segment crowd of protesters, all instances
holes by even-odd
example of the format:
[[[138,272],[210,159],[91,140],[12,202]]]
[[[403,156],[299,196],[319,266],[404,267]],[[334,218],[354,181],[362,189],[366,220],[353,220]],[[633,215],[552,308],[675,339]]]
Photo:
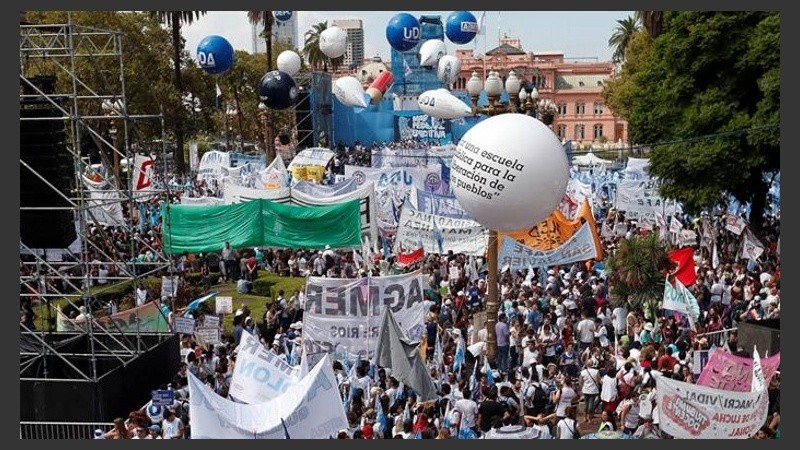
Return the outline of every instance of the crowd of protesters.
[[[347,439],[406,438],[443,439],[478,437],[503,426],[520,425],[533,429],[540,438],[572,439],[591,432],[617,431],[630,438],[670,438],[660,430],[654,373],[694,384],[694,352],[715,346],[738,352],[736,326],[738,322],[780,318],[780,214],[768,214],[759,228],[766,247],[758,261],[739,259],[737,236],[725,228],[722,214],[701,217],[714,229],[719,263],[712,259],[711,245],[701,246],[701,220],[686,216],[679,218],[699,236],[694,244],[697,282],[689,287],[702,311],[694,325],[681,315],[624,304],[614,297],[603,262],[592,260],[532,273],[504,271],[499,274],[500,311],[495,328],[497,355],[490,371],[483,371],[483,354],[462,351],[488,339],[486,314],[487,278],[485,262],[457,254],[429,255],[411,267],[398,268],[394,256],[376,252],[253,248],[236,249],[225,243],[220,253],[176,256],[171,263],[178,274],[199,271],[206,292],[215,284],[235,282],[241,293],[263,272],[284,276],[312,276],[354,278],[420,268],[429,280],[425,295],[430,304],[422,345],[439,393],[436,401],[417,402],[414,391],[391,376],[391,369],[344,361],[333,362],[350,426],[333,437]],[[297,357],[302,332],[303,292],[280,292],[261,317],[252,317],[246,307],[240,308],[224,344],[204,347],[185,335],[182,342],[183,364],[169,387],[180,393],[173,407],[132,411],[127,419],[117,418],[111,430],[98,430],[95,437],[109,439],[190,438],[191,430],[187,400],[187,371],[196,375],[219,394],[226,397],[236,360],[236,347],[244,328],[260,338],[265,347],[283,356],[287,351]],[[91,286],[106,284],[127,267],[124,262],[136,262],[137,271],[149,263],[156,265],[161,251],[161,204],[178,200],[182,195],[218,197],[221,193],[218,184],[177,177],[159,181],[171,187],[124,214],[139,224],[135,229],[88,226],[90,270],[65,258],[62,269]],[[597,226],[615,230],[603,239],[605,255],[613,255],[620,239],[657,232],[637,223],[601,200],[595,208]],[[337,146],[327,182],[344,173],[344,165],[371,166],[371,151],[386,144]],[[769,381],[769,417],[755,439],[780,437],[780,374]],[[20,322],[35,330],[35,317],[29,296],[21,299]],[[35,265],[20,263],[21,278],[36,279]],[[70,286],[53,278],[51,290],[69,293]],[[45,289],[31,282],[22,284],[22,293]],[[409,142],[389,144],[393,148],[412,148]],[[110,256],[121,264],[100,263]],[[723,335],[724,342],[708,338]]]
[[[482,370],[483,356],[464,353],[459,364],[459,350],[487,340],[485,313],[487,288],[485,266],[461,254],[427,255],[421,263],[405,270],[421,268],[430,281],[425,294],[431,305],[422,344],[438,391],[437,401],[417,402],[413,391],[391,376],[391,368],[371,367],[369,363],[334,362],[350,426],[334,437],[345,439],[406,438],[440,439],[473,438],[514,423],[535,430],[539,437],[572,438],[599,431],[617,431],[630,438],[670,438],[659,429],[654,373],[694,384],[694,352],[715,346],[737,351],[736,323],[780,317],[780,267],[777,246],[779,219],[769,218],[763,225],[768,247],[758,263],[737,259],[735,249],[726,245],[730,237],[722,226],[718,227],[719,263],[714,269],[709,251],[696,246],[697,283],[690,287],[702,311],[693,328],[683,316],[627,306],[615,301],[602,261],[593,260],[548,269],[546,274],[502,271],[499,278],[500,312],[495,330],[498,355],[489,372]],[[260,337],[263,344],[280,356],[288,351],[297,356],[302,329],[303,292],[280,293],[261,318],[252,318],[248,310],[237,311],[233,331],[224,344],[202,349],[187,336],[184,341],[186,360],[172,387],[186,393],[186,370],[198,376],[222,396],[226,396],[236,359],[236,344],[243,328]],[[254,255],[260,269],[287,276],[309,274],[332,277],[365,277],[365,261],[352,252],[257,249]],[[769,418],[755,438],[776,438],[780,436],[780,374],[769,381]],[[605,222],[629,224],[626,234],[603,240],[607,256],[613,254],[619,239],[649,233],[610,208],[598,220],[598,228]],[[387,273],[396,266],[379,252],[361,257],[374,258],[374,274]],[[185,438],[191,435],[187,409],[177,408]],[[164,434],[165,424],[127,421],[130,430],[158,425]],[[228,282],[241,275],[242,264],[231,264]],[[469,263],[482,268],[476,272],[465,269]],[[438,342],[442,350],[439,362],[434,350]],[[725,340],[708,339],[724,331]]]

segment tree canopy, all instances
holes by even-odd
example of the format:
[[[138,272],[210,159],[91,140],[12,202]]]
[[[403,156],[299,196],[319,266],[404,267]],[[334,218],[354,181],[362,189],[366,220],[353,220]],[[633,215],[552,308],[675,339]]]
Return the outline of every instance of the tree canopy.
[[[151,116],[151,118],[138,118],[129,123],[130,143],[138,151],[160,151],[163,135],[159,114],[163,113],[167,141],[177,142],[178,127],[187,138],[209,143],[224,140],[225,103],[233,103],[238,113],[231,125],[234,134],[249,142],[263,142],[264,124],[258,109],[258,83],[267,70],[268,64],[264,53],[252,54],[236,50],[232,68],[221,75],[210,75],[201,69],[193,57],[194,49],[181,48],[181,93],[175,85],[173,36],[170,29],[163,25],[164,16],[152,13],[113,11],[71,11],[69,21],[79,26],[120,33],[124,76],[120,76],[120,58],[113,56],[81,57],[75,60],[74,76],[78,81],[78,93],[86,97],[78,100],[82,116],[103,116],[101,102],[94,99],[95,95],[117,96],[123,93],[123,79],[127,113],[132,116]],[[72,80],[67,71],[56,64],[65,62],[32,57],[21,67],[27,77],[42,74],[57,75],[58,92],[72,92]],[[67,11],[27,11],[26,20],[33,24],[68,24]],[[291,111],[275,112],[271,123],[277,131],[291,126]],[[95,140],[85,138],[85,151],[95,163],[99,152]],[[102,120],[84,119],[101,132],[108,126]],[[288,48],[286,44],[274,43],[275,55]],[[106,35],[98,35],[96,45],[101,48]],[[218,100],[215,92],[218,83],[223,95]]]
[[[629,122],[629,142],[650,147],[650,173],[661,181],[661,195],[683,202],[686,212],[694,213],[724,203],[730,193],[742,204],[751,203],[750,223],[757,228],[761,225],[770,177],[780,169],[780,18],[777,12],[749,12],[680,11],[663,13],[663,28],[656,37],[646,33],[635,33],[626,51],[626,61],[619,78],[610,82],[604,94],[606,103]]]

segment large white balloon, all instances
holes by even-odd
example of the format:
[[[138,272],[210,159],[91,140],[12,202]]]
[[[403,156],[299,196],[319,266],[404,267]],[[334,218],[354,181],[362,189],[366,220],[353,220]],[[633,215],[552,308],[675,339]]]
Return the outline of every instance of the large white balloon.
[[[323,31],[319,36],[319,48],[324,54],[330,58],[337,58],[345,54],[347,48],[346,39],[346,33],[343,29],[336,26],[330,26]]]
[[[422,112],[432,117],[442,119],[454,119],[467,117],[472,115],[471,107],[455,96],[446,89],[440,88],[441,89],[430,90],[426,91],[419,95],[418,100],[419,107]]]
[[[461,65],[460,64],[460,60],[456,57],[452,55],[445,55],[440,58],[438,62],[437,75],[438,79],[448,85],[454,83],[457,79],[459,75]]]
[[[360,81],[354,77],[350,76],[346,76],[337,79],[333,84],[333,94],[340,102],[347,106],[355,106],[365,108],[367,107],[365,96],[365,91]]]
[[[432,67],[437,65],[440,58],[444,56],[446,53],[445,43],[439,39],[431,39],[424,42],[421,46],[419,51],[420,59],[420,66]]]
[[[285,50],[278,55],[277,60],[277,66],[279,70],[293,76],[297,74],[301,68],[302,62],[301,57],[295,52],[291,50]]]
[[[491,117],[480,122],[467,131],[459,142],[451,164],[451,186],[461,206],[477,221],[487,228],[498,231],[511,231],[530,228],[545,218],[555,210],[564,194],[569,176],[567,159],[561,143],[555,134],[539,120],[525,114],[507,113]]]

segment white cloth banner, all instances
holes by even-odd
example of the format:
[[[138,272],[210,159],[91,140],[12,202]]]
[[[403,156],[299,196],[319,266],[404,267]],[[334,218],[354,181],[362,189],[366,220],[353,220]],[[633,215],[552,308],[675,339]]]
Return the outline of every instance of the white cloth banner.
[[[627,162],[626,167],[623,171],[625,178],[631,180],[637,180],[649,178],[649,158],[637,158],[629,157]]]
[[[335,156],[334,152],[328,149],[317,147],[313,148],[305,149],[296,154],[288,166],[288,170],[291,171],[296,166],[321,166],[326,167],[330,161]]]
[[[290,188],[275,189],[271,190],[259,189],[254,189],[238,185],[226,180],[223,184],[223,203],[227,205],[239,203],[255,199],[264,199],[280,203],[288,203],[290,200]]]
[[[203,154],[201,158],[198,170],[197,181],[204,181],[210,185],[213,182],[221,183],[223,174],[222,167],[231,167],[231,159],[229,153],[215,150],[211,150]]]
[[[261,188],[258,184],[259,170],[253,165],[248,162],[242,165],[233,167],[222,167],[221,170],[223,181],[229,181],[235,184],[242,186],[254,188]]]
[[[420,242],[428,254],[445,254],[451,249],[455,254],[462,253],[468,255],[481,256],[485,254],[488,241],[488,231],[478,223],[471,219],[459,219],[435,215],[415,210],[410,203],[406,202],[401,211],[395,241],[395,252],[399,251],[401,245],[405,250],[420,248]]]
[[[550,250],[539,250],[529,247],[506,236],[503,240],[499,255],[498,267],[508,266],[511,270],[525,270],[529,267],[547,267],[555,265],[569,264],[597,257],[597,253],[589,223],[584,223],[566,242],[557,248]]]
[[[373,149],[371,152],[371,164],[373,168],[403,167],[411,167],[426,166],[430,164],[435,164],[452,157],[456,147],[453,143],[448,145],[434,146],[422,149],[416,148],[407,148],[393,149],[385,147],[380,149]]]
[[[352,359],[357,354],[363,359],[372,359],[375,350],[382,317],[382,306],[390,306],[395,317],[411,340],[419,340],[423,334],[425,318],[429,308],[423,294],[427,277],[418,270],[407,274],[355,279],[342,279],[319,277],[309,277],[306,284],[306,297],[303,321],[303,343],[310,354],[323,352],[333,354],[338,359]]]
[[[740,217],[733,214],[726,214],[724,218],[725,222],[725,229],[729,230],[738,236],[743,232],[746,225],[745,220]]]
[[[206,206],[223,205],[224,201],[222,198],[205,196],[201,197],[190,197],[182,196],[180,200],[180,205],[199,206]]]
[[[291,439],[327,439],[335,435],[339,430],[348,428],[348,423],[338,389],[330,358],[326,355],[307,375],[283,394],[270,401],[256,404],[244,404],[235,402],[220,396],[193,375],[189,374],[190,410],[193,439],[285,439],[287,432]],[[282,419],[287,427],[284,431]]]
[[[330,185],[322,185],[306,181],[297,181],[291,186],[293,192],[300,192],[311,196],[328,198],[346,194],[355,191],[358,187],[354,179],[348,179],[341,182]]]
[[[84,175],[80,175],[86,188],[89,192],[89,198],[86,209],[86,221],[91,224],[96,220],[99,225],[108,226],[124,226],[126,222],[123,215],[121,203],[122,199],[118,191],[113,188],[108,182],[104,180],[97,182],[90,179]]]
[[[290,188],[291,203],[298,205],[310,205],[315,206],[336,204],[356,199],[360,199],[360,215],[361,221],[362,243],[365,238],[369,238],[373,242],[377,242],[378,238],[378,225],[376,211],[376,205],[373,184],[369,183],[360,186],[352,191],[335,196],[330,196],[326,197],[307,194],[299,190],[294,187]]]
[[[471,219],[471,216],[462,207],[455,196],[449,196],[436,194],[431,192],[427,192],[421,189],[416,189],[417,194],[416,209],[419,211],[440,216],[461,219]]]
[[[347,165],[345,167],[345,179],[353,178],[359,186],[371,181],[375,184],[375,191],[377,220],[379,228],[382,232],[392,234],[396,232],[397,224],[399,217],[398,212],[407,198],[413,205],[416,201],[416,189],[421,189],[428,192],[437,192],[441,187],[441,164],[432,164],[425,167],[385,168],[371,168]]]
[[[263,154],[247,154],[235,152],[229,152],[230,162],[229,167],[239,167],[249,163],[256,171],[264,170],[267,166],[266,161],[266,156]]]
[[[257,180],[253,187],[263,189],[269,190],[285,188],[289,186],[289,173],[280,154],[279,153],[270,165],[263,170],[258,172]]]
[[[662,199],[658,191],[658,181],[648,178],[647,179],[631,180],[621,180],[617,183],[616,206],[618,210],[626,212],[626,219],[638,219],[640,215],[652,215],[657,212],[666,215],[682,211],[675,201]]]
[[[289,365],[281,355],[277,355],[264,347],[256,337],[247,331],[243,330],[240,342],[236,349],[236,364],[234,368],[229,390],[230,395],[239,401],[250,404],[256,404],[272,400],[285,393],[300,381],[299,368],[295,368]]]
[[[679,439],[746,439],[752,437],[765,422],[768,411],[769,397],[765,389],[758,392],[741,392],[721,390],[683,382],[656,375],[656,402],[658,407],[661,430]]]

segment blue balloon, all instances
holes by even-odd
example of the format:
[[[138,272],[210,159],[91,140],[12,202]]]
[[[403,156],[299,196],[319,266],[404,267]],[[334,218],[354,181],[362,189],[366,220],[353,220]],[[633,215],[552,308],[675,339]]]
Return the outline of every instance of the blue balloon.
[[[452,42],[459,45],[468,43],[474,39],[478,32],[478,24],[474,15],[468,11],[455,11],[448,16],[445,26],[445,33],[448,39]]]
[[[268,108],[277,110],[286,109],[294,104],[298,95],[296,84],[292,77],[286,73],[278,70],[274,70],[265,74],[261,79],[259,85],[259,98]]]
[[[233,65],[234,55],[234,51],[232,46],[228,40],[223,37],[216,35],[210,35],[200,41],[197,48],[197,58],[199,66],[208,73],[213,74],[220,74],[228,70]]]
[[[285,22],[289,21],[292,17],[293,15],[293,11],[273,11],[273,15],[276,21],[281,22]]]
[[[411,49],[417,45],[420,39],[421,33],[419,21],[413,15],[406,13],[399,13],[391,18],[386,28],[386,36],[388,41],[392,48],[399,51],[406,51]]]

